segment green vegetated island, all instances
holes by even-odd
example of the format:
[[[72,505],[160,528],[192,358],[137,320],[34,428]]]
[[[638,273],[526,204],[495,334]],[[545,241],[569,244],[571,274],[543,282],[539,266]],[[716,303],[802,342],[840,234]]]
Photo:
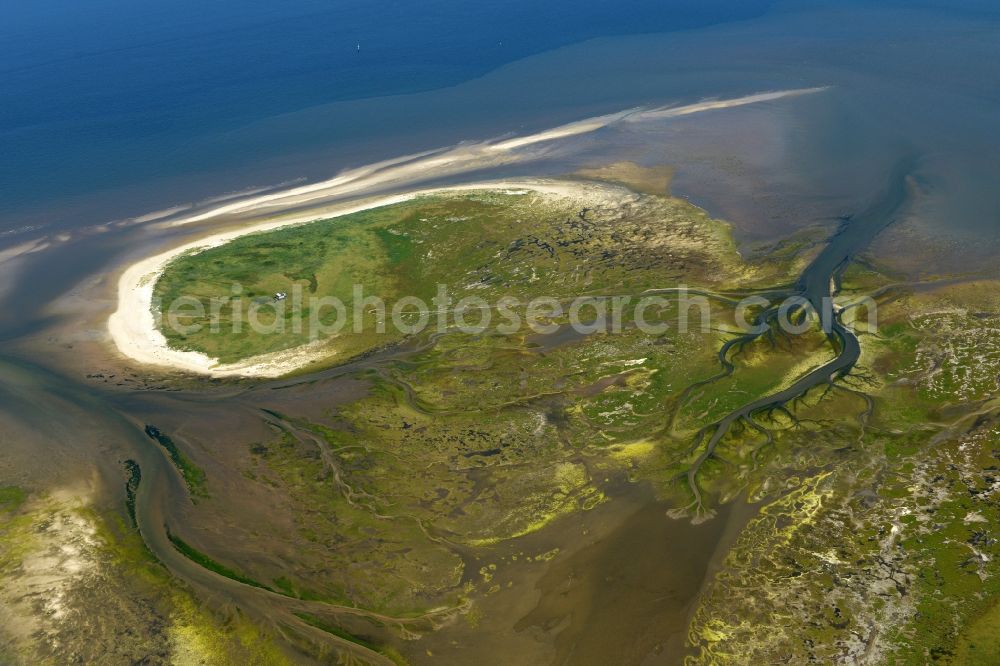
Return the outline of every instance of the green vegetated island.
[[[741,257],[725,224],[678,198],[596,188],[574,197],[491,190],[442,193],[328,220],[248,236],[173,260],[154,287],[161,304],[183,297],[210,304],[235,294],[258,304],[265,324],[276,292],[342,299],[349,319],[342,331],[323,337],[318,368],[367,356],[355,375],[367,386],[362,396],[330,409],[322,419],[262,409],[272,437],[246,443],[244,482],[278,488],[296,513],[295,564],[280,571],[239,552],[202,553],[175,537],[198,561],[291,598],[324,601],[412,619],[444,607],[474,623],[479,603],[500,591],[511,554],[471,571],[469,563],[527,535],[544,534],[560,518],[604,504],[614,483],[646,484],[678,520],[708,521],[727,502],[752,503],[758,507],[700,598],[687,635],[693,663],[826,663],[866,659],[886,663],[995,663],[1000,633],[997,525],[1000,520],[1000,405],[998,389],[1000,292],[992,282],[907,286],[869,261],[843,262],[836,267],[836,301],[846,333],[839,337],[809,318],[802,334],[785,334],[763,304],[748,310],[766,330],[749,336],[734,319],[734,303],[747,295],[775,296],[811,289],[801,278],[822,259],[828,232],[817,228]],[[649,308],[645,318],[668,326],[656,335],[639,330],[628,307],[620,331],[573,332],[565,315],[551,317],[556,332],[467,333],[430,326],[422,333],[378,332],[378,312],[362,309],[361,333],[353,329],[353,287],[391,303],[407,295],[430,301],[444,284],[454,301],[473,295],[494,304],[502,298],[644,296],[686,285],[711,308],[711,327],[701,328],[696,311],[683,332],[676,305]],[[232,362],[313,342],[292,320],[310,318],[305,301],[285,307],[286,324],[266,333],[227,326],[234,313],[223,304],[217,331],[206,317],[181,316],[201,330],[185,333],[161,327],[171,346]],[[868,295],[878,304],[878,329],[868,329],[859,302]],[[400,660],[398,652],[377,641],[357,639],[362,648]],[[556,541],[548,551],[520,556],[543,564],[560,551]],[[834,366],[854,339],[860,351],[846,367]],[[210,475],[197,507],[211,507],[214,494]],[[829,380],[802,385],[802,379],[830,367]],[[205,454],[187,451],[192,467]],[[317,318],[330,325],[332,309]]]

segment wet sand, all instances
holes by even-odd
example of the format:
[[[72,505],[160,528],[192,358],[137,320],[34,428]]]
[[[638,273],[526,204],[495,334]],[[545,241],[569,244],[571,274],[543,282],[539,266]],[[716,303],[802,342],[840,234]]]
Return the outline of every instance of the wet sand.
[[[484,566],[495,562],[498,591],[479,599],[480,617],[475,625],[454,624],[437,635],[427,636],[413,653],[417,662],[424,647],[447,663],[584,665],[629,664],[679,664],[684,660],[687,625],[702,588],[709,583],[734,538],[756,513],[756,508],[739,499],[723,507],[715,518],[697,525],[667,516],[670,506],[656,500],[651,487],[618,479],[609,484],[609,501],[589,511],[561,518],[539,533],[522,537],[480,554],[476,562]],[[547,562],[529,562],[526,558],[549,552],[558,549]]]
[[[740,501],[723,506],[714,519],[696,525],[687,520],[674,520],[667,517],[668,506],[650,500],[626,519],[617,529],[568,557],[556,560],[536,585],[542,596],[536,606],[515,625],[518,630],[537,630],[552,637],[556,654],[550,663],[562,665],[601,666],[612,663],[633,664],[680,664],[684,659],[688,623],[701,590],[712,572],[712,562],[727,550],[729,538],[753,516],[753,508]]]

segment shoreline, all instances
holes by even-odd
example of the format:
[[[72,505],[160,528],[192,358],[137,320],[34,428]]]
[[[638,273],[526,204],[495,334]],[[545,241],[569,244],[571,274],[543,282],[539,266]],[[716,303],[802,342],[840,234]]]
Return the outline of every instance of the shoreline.
[[[143,365],[213,377],[277,378],[298,370],[317,360],[333,356],[327,345],[331,337],[288,349],[252,357],[240,362],[224,364],[204,353],[171,348],[156,324],[152,309],[153,292],[157,281],[170,262],[183,253],[214,248],[246,235],[332,219],[375,208],[406,202],[422,196],[475,191],[526,191],[549,196],[578,199],[586,195],[629,196],[632,192],[623,186],[582,180],[525,179],[476,182],[465,184],[416,190],[318,209],[312,213],[283,219],[272,219],[185,243],[132,264],[121,275],[117,284],[117,308],[107,320],[107,329],[114,347],[129,360]]]

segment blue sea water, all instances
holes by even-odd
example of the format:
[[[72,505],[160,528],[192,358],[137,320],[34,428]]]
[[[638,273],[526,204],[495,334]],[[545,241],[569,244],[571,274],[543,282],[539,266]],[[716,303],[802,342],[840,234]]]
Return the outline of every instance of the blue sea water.
[[[533,54],[598,36],[682,30],[759,16],[773,0],[635,0],[626,3],[591,0],[472,2],[468,0],[169,0],[37,0],[1,3],[0,22],[0,215],[9,227],[19,213],[51,201],[89,192],[127,187],[197,169],[199,164],[175,156],[187,144],[271,117],[335,101],[400,94],[449,86],[481,75],[505,63]],[[280,153],[280,146],[264,148],[263,159]],[[228,156],[215,154],[213,163],[225,168]],[[232,167],[245,157],[234,155]]]
[[[0,2],[0,245],[17,241],[18,234],[105,222],[236,190],[302,178],[325,178],[345,167],[465,140],[533,130],[627,107],[814,85],[833,85],[830,95],[803,104],[770,145],[788,144],[774,163],[835,193],[868,181],[900,143],[915,142],[940,165],[940,179],[956,194],[944,219],[994,220],[989,149],[997,135],[998,88],[992,63],[999,55],[996,0],[507,0],[503,2],[460,0],[44,0],[15,2]],[[672,137],[659,159],[676,163],[687,158],[675,148],[698,135],[704,147],[754,137],[721,126],[706,135],[704,124]],[[697,170],[679,174],[679,183],[718,190],[720,185]],[[769,184],[785,196],[803,185],[769,177]],[[749,192],[737,202],[740,210],[763,199]]]

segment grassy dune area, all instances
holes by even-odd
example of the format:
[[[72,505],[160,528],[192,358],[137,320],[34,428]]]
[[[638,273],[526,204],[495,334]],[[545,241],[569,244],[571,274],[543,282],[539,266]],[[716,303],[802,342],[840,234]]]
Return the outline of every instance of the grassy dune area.
[[[421,197],[413,201],[285,229],[241,237],[224,245],[179,257],[168,266],[156,284],[155,294],[166,316],[172,303],[189,303],[176,309],[178,324],[199,327],[198,331],[177,330],[164,315],[160,328],[173,348],[201,351],[226,363],[310,343],[310,320],[327,329],[340,319],[344,326],[330,343],[330,351],[343,359],[403,337],[390,326],[379,334],[379,313],[371,307],[355,307],[354,287],[359,284],[365,296],[379,296],[390,307],[402,297],[414,296],[429,304],[444,284],[453,303],[472,295],[493,303],[508,295],[526,301],[537,296],[567,298],[590,294],[637,294],[645,289],[675,286],[684,280],[712,286],[737,277],[743,272],[726,227],[684,201],[652,196],[625,195],[612,203],[600,195],[578,201],[552,195],[482,192]],[[244,311],[253,307],[265,333],[255,332],[246,322],[234,329],[234,300],[238,294]],[[335,297],[346,305],[344,313],[320,304],[310,310],[310,298]],[[199,301],[204,316],[192,316],[191,302]],[[279,291],[289,294],[288,300],[275,302],[272,296]],[[212,328],[213,310],[219,325]],[[320,340],[331,334],[318,331]],[[467,321],[478,320],[470,311]]]

